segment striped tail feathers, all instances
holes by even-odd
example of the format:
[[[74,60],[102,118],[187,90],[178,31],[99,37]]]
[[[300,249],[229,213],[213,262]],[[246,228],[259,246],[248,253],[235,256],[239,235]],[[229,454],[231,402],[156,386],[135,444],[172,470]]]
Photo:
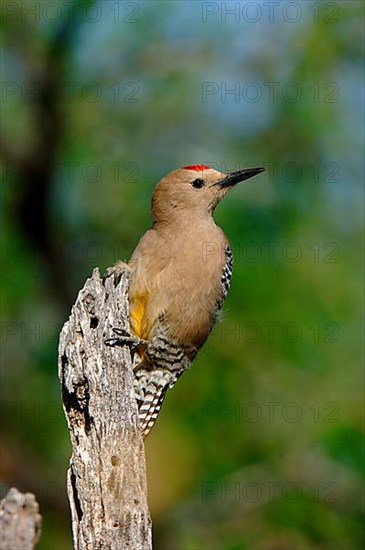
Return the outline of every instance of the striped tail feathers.
[[[168,389],[174,385],[179,376],[176,372],[172,372],[160,369],[150,370],[141,368],[135,371],[135,393],[138,404],[140,425],[143,437],[144,438],[147,436],[155,424]]]

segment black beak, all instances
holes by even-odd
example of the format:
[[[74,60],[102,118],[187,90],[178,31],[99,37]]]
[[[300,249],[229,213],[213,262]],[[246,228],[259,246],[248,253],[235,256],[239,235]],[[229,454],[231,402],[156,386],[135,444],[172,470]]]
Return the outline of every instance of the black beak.
[[[258,168],[251,168],[237,171],[230,173],[223,179],[216,183],[215,185],[219,185],[221,188],[230,187],[240,182],[244,181],[253,177],[265,171],[265,167],[260,167]]]

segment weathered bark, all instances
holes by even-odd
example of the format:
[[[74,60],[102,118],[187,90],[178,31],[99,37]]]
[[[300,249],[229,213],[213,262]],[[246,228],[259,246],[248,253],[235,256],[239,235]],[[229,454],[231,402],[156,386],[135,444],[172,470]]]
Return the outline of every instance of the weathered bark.
[[[113,337],[112,326],[129,330],[127,293],[128,289],[127,272],[122,263],[118,268],[109,269],[103,279],[96,268],[79,294],[69,319],[65,324],[60,335],[59,356],[59,376],[61,381],[64,408],[70,432],[73,450],[68,473],[67,487],[71,510],[74,545],[76,549],[121,549],[143,550],[151,548],[151,522],[147,502],[147,489],[143,441],[139,429],[137,407],[133,389],[133,372],[129,350],[125,347],[110,347],[104,344],[105,339]]]
[[[11,488],[0,504],[0,546],[1,550],[32,550],[39,540],[41,532],[41,518],[37,501],[32,493],[21,494],[16,488]]]

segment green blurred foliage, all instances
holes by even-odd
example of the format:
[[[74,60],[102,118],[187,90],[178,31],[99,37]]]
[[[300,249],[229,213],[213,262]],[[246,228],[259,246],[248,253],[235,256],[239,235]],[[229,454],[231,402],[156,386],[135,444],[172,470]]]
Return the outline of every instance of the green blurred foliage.
[[[184,164],[205,163],[224,171],[255,164],[268,166],[267,173],[235,189],[216,210],[216,221],[228,234],[236,258],[232,284],[221,321],[193,366],[167,398],[158,422],[146,444],[150,502],[156,548],[170,550],[232,550],[355,549],[364,547],[362,486],[363,482],[362,283],[363,89],[363,3],[355,1],[294,3],[302,11],[297,21],[282,1],[270,22],[266,3],[148,1],[126,2],[76,2],[74,18],[61,0],[58,8],[29,0],[4,2],[2,18],[2,205],[2,342],[3,346],[1,475],[4,493],[11,486],[36,492],[44,519],[40,550],[71,548],[65,480],[70,444],[61,406],[57,376],[57,337],[79,289],[96,264],[103,270],[120,259],[128,259],[141,235],[150,226],[149,203],[154,184],[162,175]],[[38,180],[32,183],[36,203],[26,203],[27,173],[31,164],[47,177],[44,201],[37,204]],[[50,73],[57,91],[39,114],[42,97],[27,94],[23,86],[42,86]],[[45,242],[31,230],[42,217]],[[48,125],[54,131],[49,151],[45,153]],[[212,83],[215,94],[204,97],[204,83]],[[224,10],[239,5],[238,15],[224,15]],[[238,82],[240,97],[221,91],[234,89]],[[215,13],[204,18],[207,3]],[[39,17],[23,11],[38,8]],[[276,83],[270,99],[268,83]]]

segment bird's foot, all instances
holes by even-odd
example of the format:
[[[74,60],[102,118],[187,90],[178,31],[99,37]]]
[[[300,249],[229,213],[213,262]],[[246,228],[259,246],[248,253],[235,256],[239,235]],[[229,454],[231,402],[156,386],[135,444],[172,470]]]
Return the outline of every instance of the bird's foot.
[[[117,336],[113,338],[105,339],[104,344],[112,347],[117,346],[128,346],[133,350],[141,345],[147,345],[147,341],[131,335],[125,330],[117,327],[113,327],[113,331]]]

